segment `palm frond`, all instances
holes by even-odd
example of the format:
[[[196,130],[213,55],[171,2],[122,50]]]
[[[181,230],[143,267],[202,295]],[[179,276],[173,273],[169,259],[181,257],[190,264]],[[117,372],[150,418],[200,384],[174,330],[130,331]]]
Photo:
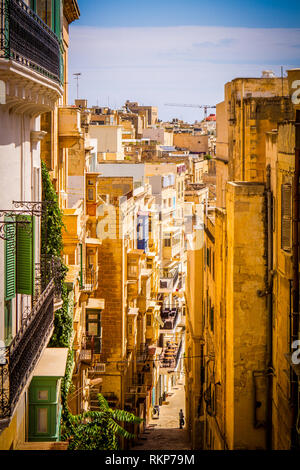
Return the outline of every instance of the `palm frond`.
[[[122,427],[112,419],[108,421],[108,428],[112,430],[114,432],[112,433],[118,434],[118,435],[127,439],[135,439],[137,435],[130,433]]]
[[[108,411],[110,409],[109,405],[107,401],[101,393],[97,394],[98,404],[99,402],[99,407],[101,411]]]
[[[130,423],[136,423],[138,424],[144,421],[143,419],[136,416],[134,414],[124,410],[116,409],[114,410],[112,410],[112,416],[113,418],[119,420],[117,421],[122,421]]]

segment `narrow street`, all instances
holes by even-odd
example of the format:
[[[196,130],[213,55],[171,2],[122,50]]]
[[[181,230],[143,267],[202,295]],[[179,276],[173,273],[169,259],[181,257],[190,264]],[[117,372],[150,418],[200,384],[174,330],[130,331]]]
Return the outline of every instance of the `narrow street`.
[[[185,429],[179,429],[179,411],[182,407],[185,416],[185,404],[184,383],[180,380],[173,388],[167,399],[168,404],[160,406],[160,415],[158,419],[151,419],[144,433],[140,436],[139,440],[131,450],[191,450],[187,432]]]

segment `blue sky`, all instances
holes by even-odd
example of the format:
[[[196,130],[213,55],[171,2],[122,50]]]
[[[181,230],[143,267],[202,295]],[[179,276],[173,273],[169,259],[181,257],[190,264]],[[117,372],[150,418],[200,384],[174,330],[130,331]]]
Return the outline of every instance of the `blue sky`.
[[[166,120],[176,116],[191,122],[202,117],[203,113],[199,109],[166,107],[167,102],[205,104],[215,104],[223,99],[224,83],[238,76],[260,76],[262,70],[271,69],[279,76],[281,64],[285,68],[300,66],[300,1],[239,1],[235,0],[207,2],[192,0],[167,0],[144,2],[117,0],[104,1],[88,0],[79,0],[81,18],[70,26],[69,88],[71,104],[76,97],[76,83],[72,74],[80,71],[79,96],[88,99],[89,106],[100,105],[120,106],[128,99],[159,106],[159,118]]]

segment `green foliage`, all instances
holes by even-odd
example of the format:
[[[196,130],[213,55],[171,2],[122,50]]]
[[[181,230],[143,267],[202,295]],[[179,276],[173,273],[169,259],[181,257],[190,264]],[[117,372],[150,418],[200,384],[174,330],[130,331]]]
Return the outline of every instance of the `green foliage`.
[[[47,205],[42,218],[41,239],[41,251],[43,255],[50,256],[55,256],[61,258],[63,246],[62,230],[64,226],[63,221],[63,214],[59,207],[58,198],[52,184],[50,176],[45,163],[42,160],[42,200],[51,202]],[[63,304],[61,308],[55,312],[54,327],[54,332],[49,344],[50,347],[69,347],[71,337],[73,328],[72,311],[69,301],[68,292],[64,282],[65,276],[68,268],[62,263],[61,266],[61,287]]]
[[[72,383],[72,375],[74,367],[74,351],[71,349],[69,349],[68,354],[66,366],[66,370],[65,375],[62,381],[61,388],[61,397],[63,412],[63,416],[64,414],[67,419],[69,412],[67,404],[67,400],[68,394],[73,384]]]
[[[62,236],[62,230],[64,226],[62,217],[63,215],[59,207],[58,198],[51,181],[51,179],[45,163],[42,160],[42,200],[52,202],[52,204],[48,204],[42,219],[42,246],[41,248],[42,254],[49,255],[53,255],[59,257],[61,257],[63,247]]]
[[[205,156],[204,154],[204,159],[206,160],[210,160],[212,158],[210,154],[206,154]]]
[[[111,409],[103,395],[98,394],[99,411],[88,411],[78,415],[73,415],[69,412],[65,413],[64,439],[70,440],[69,450],[118,450],[118,437],[122,437],[126,439],[132,439],[136,436],[130,433],[120,425],[117,421],[131,423],[139,423],[143,421],[133,414],[123,410],[115,410]]]
[[[69,347],[72,334],[73,330],[73,315],[72,306],[71,302],[69,298],[67,289],[64,284],[62,287],[62,296],[63,304],[61,308],[55,312],[54,327],[54,331],[51,339],[48,347]]]

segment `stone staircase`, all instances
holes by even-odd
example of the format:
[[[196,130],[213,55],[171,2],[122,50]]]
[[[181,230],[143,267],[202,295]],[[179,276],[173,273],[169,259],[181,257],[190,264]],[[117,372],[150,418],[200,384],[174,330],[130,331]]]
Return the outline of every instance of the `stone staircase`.
[[[18,445],[16,449],[17,450],[56,450],[54,451],[61,450],[67,450],[68,448],[69,442],[67,441],[63,441],[65,442],[26,442]]]

